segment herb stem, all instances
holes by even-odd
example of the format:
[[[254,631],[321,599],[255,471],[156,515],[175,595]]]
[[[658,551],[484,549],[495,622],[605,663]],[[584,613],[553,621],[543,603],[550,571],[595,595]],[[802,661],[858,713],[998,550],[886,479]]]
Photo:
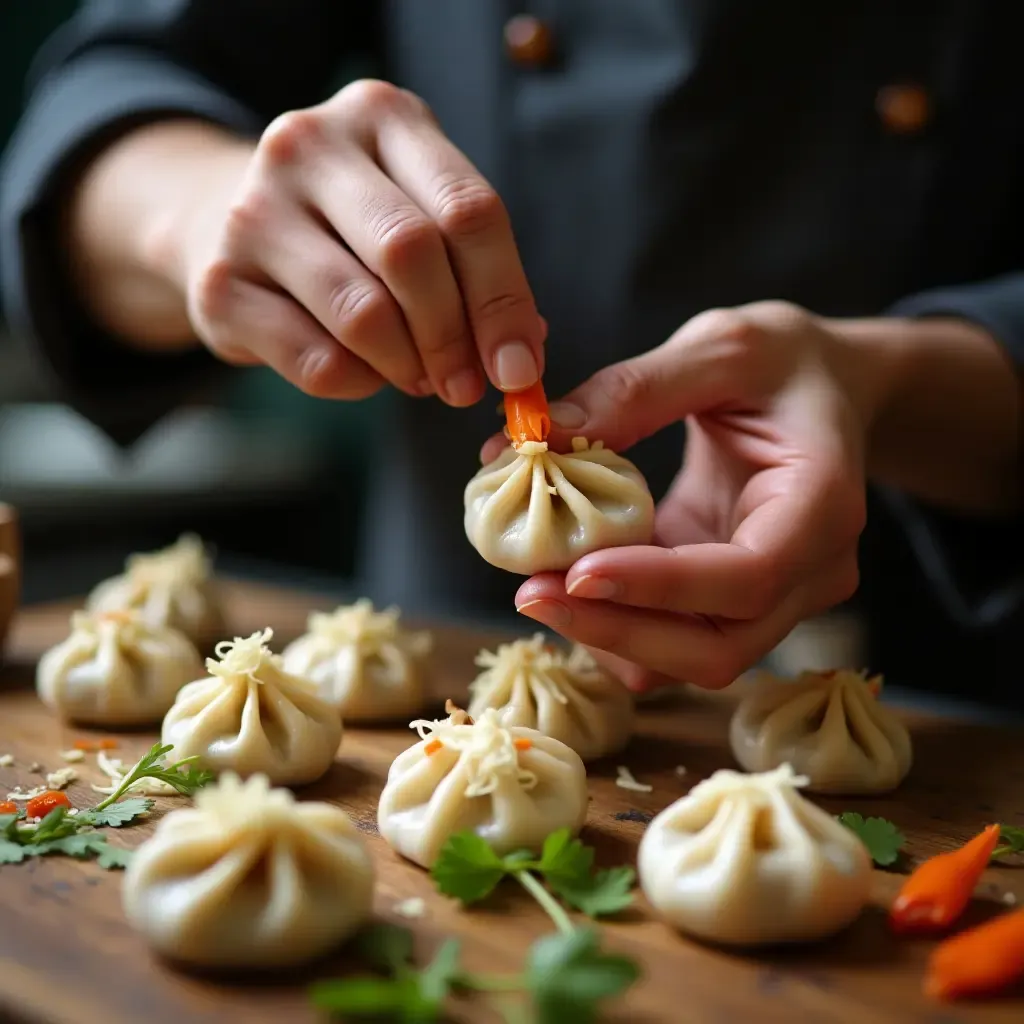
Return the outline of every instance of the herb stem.
[[[526,871],[517,870],[512,873],[520,883],[537,901],[550,917],[558,930],[564,935],[571,935],[575,930],[567,914],[554,898],[533,875]]]
[[[469,989],[480,992],[519,992],[524,990],[524,981],[521,975],[481,975],[473,973],[461,974],[455,979],[455,983]]]

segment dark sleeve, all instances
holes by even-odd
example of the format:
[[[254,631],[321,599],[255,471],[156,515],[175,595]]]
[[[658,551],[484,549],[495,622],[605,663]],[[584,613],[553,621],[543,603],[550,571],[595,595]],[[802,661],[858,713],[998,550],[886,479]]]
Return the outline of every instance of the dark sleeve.
[[[375,45],[375,3],[330,0],[92,0],[40,50],[29,77],[27,107],[0,164],[0,284],[5,312],[15,336],[29,342],[58,396],[123,444],[132,442],[167,411],[194,395],[220,368],[204,349],[177,356],[135,352],[100,330],[74,301],[60,242],[59,221],[66,186],[91,155],[117,135],[138,124],[162,118],[188,116],[212,122],[246,136],[255,136],[279,113],[323,100],[346,55]]]
[[[998,520],[987,520],[953,514],[893,491],[882,492],[882,498],[902,528],[940,603],[958,626],[976,631],[1003,629],[1024,624],[1024,515]],[[958,317],[984,327],[1005,349],[1024,382],[1024,273],[1014,273],[974,284],[930,290],[902,299],[889,310],[889,315],[899,317]],[[1024,482],[1024,461],[1017,469]]]

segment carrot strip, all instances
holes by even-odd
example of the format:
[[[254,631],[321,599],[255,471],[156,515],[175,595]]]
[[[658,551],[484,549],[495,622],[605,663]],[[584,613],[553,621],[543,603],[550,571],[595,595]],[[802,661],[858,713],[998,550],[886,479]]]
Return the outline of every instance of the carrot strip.
[[[49,790],[28,801],[26,808],[26,816],[42,818],[58,807],[62,806],[70,809],[70,801],[66,794],[60,791]]]
[[[889,914],[890,928],[899,933],[926,933],[944,930],[952,925],[964,911],[1000,837],[1000,826],[996,824],[988,827],[958,850],[931,858],[918,867],[905,882],[895,900]]]
[[[929,958],[923,989],[927,995],[941,999],[955,999],[959,997],[989,995],[1003,990],[1024,976],[1024,910],[1016,910],[959,934],[939,944]]]
[[[442,749],[443,745],[441,741],[437,739],[433,739],[424,746],[424,751],[427,756],[431,756],[441,749]]]
[[[2,801],[0,804],[0,814],[4,814],[17,813],[18,808],[16,803],[13,801]]]
[[[514,739],[513,744],[515,749],[521,752],[529,750],[533,745],[531,739],[524,737]]]
[[[539,381],[530,388],[520,391],[504,393],[504,406],[508,430],[512,444],[517,446],[528,441],[545,441],[550,431],[551,425],[549,409],[542,382]]]
[[[73,749],[88,752],[96,750],[97,748],[95,741],[89,740],[84,740],[80,739],[75,741],[73,744]]]
[[[99,750],[108,750],[117,749],[119,745],[118,740],[111,738],[100,739],[97,745]]]

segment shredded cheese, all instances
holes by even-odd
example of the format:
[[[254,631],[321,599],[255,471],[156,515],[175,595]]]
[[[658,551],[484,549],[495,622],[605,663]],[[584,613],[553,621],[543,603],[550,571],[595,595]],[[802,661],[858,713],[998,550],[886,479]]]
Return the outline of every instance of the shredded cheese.
[[[14,764],[14,756],[8,753],[6,754],[0,755],[0,767],[8,767]]]
[[[624,766],[618,766],[617,771],[616,786],[630,791],[648,793],[653,791],[652,785],[639,782],[628,768]]]
[[[393,907],[393,911],[400,916],[409,919],[416,919],[424,916],[426,908],[426,904],[424,899],[420,897],[412,897],[398,903]]]
[[[61,790],[65,788],[77,779],[78,775],[77,771],[71,767],[66,767],[47,774],[46,779],[47,786],[52,790]]]
[[[236,637],[232,640],[219,642],[215,648],[216,658],[206,658],[206,666],[211,675],[227,680],[242,679],[258,683],[262,682],[258,675],[261,670],[269,665],[280,670],[282,666],[280,656],[273,653],[268,645],[273,636],[273,629],[269,628],[255,632],[246,638]]]
[[[70,749],[60,752],[60,756],[65,762],[72,763],[77,763],[83,761],[85,757],[84,751],[80,749]]]
[[[295,813],[296,800],[292,792],[284,788],[272,788],[268,777],[264,774],[254,774],[244,781],[234,772],[224,772],[217,782],[198,791],[194,797],[196,808],[212,817],[219,825],[230,830],[268,830],[276,833]]]
[[[48,791],[46,786],[37,786],[27,791],[23,791],[20,787],[16,787],[14,791],[7,793],[6,799],[17,802],[26,802]]]
[[[339,646],[357,646],[365,654],[375,653],[385,646],[396,646],[416,657],[426,656],[433,647],[433,635],[427,631],[408,631],[401,628],[400,621],[400,608],[392,606],[378,612],[368,598],[362,598],[351,605],[341,606],[329,613],[315,612],[310,615],[307,624],[308,632],[322,637]]]
[[[90,785],[93,790],[104,795],[112,795],[135,766],[131,765],[127,770],[119,759],[109,757],[104,751],[100,750],[97,754],[97,767],[113,781],[107,786]],[[133,792],[148,796],[170,796],[181,795],[173,786],[161,780],[150,778],[142,778],[131,784],[125,792]]]
[[[440,741],[444,747],[459,752],[459,760],[465,767],[467,782],[465,793],[467,797],[483,796],[494,792],[502,779],[513,777],[524,790],[532,789],[538,782],[537,775],[519,765],[519,756],[511,730],[503,725],[498,710],[489,707],[473,725],[456,719],[455,714],[447,720],[415,720],[409,724],[424,742],[424,749],[433,742]]]

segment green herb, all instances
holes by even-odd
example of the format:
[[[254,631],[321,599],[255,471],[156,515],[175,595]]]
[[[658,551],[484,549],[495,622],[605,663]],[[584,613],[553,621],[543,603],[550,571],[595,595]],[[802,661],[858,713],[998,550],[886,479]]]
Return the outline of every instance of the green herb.
[[[213,781],[215,775],[208,770],[202,769],[195,763],[198,759],[198,754],[176,761],[169,765],[164,764],[163,758],[174,746],[157,743],[133,766],[113,793],[92,810],[99,812],[106,809],[121,797],[135,784],[143,779],[150,778],[167,783],[183,795],[191,796],[199,789]]]
[[[358,944],[364,961],[388,974],[385,978],[356,977],[315,985],[310,995],[316,1007],[335,1014],[386,1018],[408,1024],[425,1024],[440,1019],[447,997],[462,990],[488,994],[509,1024],[532,1020],[538,1024],[588,1024],[596,1020],[600,1002],[625,992],[641,975],[638,966],[630,959],[601,952],[598,934],[592,929],[576,929],[553,893],[570,906],[592,916],[613,913],[629,905],[635,875],[631,867],[594,872],[594,852],[565,829],[548,836],[539,858],[527,850],[500,856],[477,834],[467,831],[449,837],[430,873],[440,891],[468,905],[486,898],[507,876],[516,879],[538,902],[559,929],[532,944],[523,974],[494,976],[469,973],[459,969],[460,944],[454,939],[443,943],[428,966],[418,971],[410,964],[413,945],[410,931],[387,924],[366,930]],[[527,995],[535,1013],[527,1017],[521,1001]]]
[[[838,816],[838,821],[860,838],[875,864],[881,867],[887,867],[896,863],[906,839],[893,823],[883,818],[875,817],[865,818],[857,812],[846,812]]]
[[[154,801],[148,798],[132,797],[111,804],[101,805],[89,810],[84,810],[73,818],[80,824],[86,824],[96,827],[112,827],[117,828],[130,823],[139,817],[146,815],[154,807]]]
[[[1000,839],[1004,842],[993,850],[992,859],[996,859],[1009,855],[1024,854],[1024,828],[1014,826],[1000,825]]]

